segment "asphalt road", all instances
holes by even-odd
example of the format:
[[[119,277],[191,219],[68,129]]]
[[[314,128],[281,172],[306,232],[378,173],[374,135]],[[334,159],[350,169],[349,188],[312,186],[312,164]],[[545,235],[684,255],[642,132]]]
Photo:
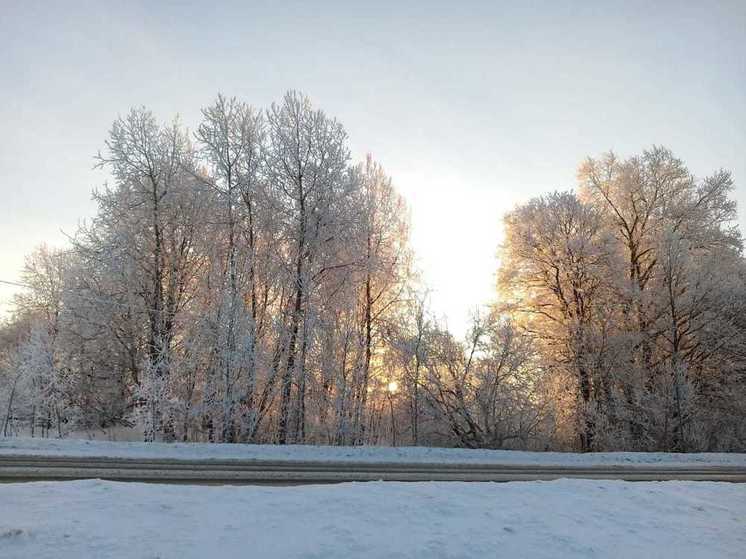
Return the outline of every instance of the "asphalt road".
[[[213,485],[231,484],[262,485],[291,485],[383,480],[388,481],[493,481],[498,482],[548,480],[563,478],[610,479],[633,481],[651,481],[676,480],[746,482],[746,467],[730,466],[685,465],[677,466],[634,465],[624,466],[562,466],[399,463],[273,461],[255,460],[198,460],[115,458],[83,458],[16,456],[0,455],[0,482],[18,482],[87,479],[101,479],[121,481]]]

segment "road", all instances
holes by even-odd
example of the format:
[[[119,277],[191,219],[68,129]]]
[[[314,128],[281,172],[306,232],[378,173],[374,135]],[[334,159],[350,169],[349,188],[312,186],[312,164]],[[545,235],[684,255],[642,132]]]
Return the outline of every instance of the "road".
[[[227,484],[268,485],[291,485],[383,480],[388,481],[493,481],[498,482],[548,480],[563,478],[608,479],[635,481],[651,481],[674,480],[746,482],[746,467],[732,466],[685,465],[577,466],[440,464],[411,463],[328,462],[245,460],[205,460],[114,458],[76,458],[2,455],[0,459],[0,482],[17,482],[86,479],[94,478],[121,481],[215,485]]]

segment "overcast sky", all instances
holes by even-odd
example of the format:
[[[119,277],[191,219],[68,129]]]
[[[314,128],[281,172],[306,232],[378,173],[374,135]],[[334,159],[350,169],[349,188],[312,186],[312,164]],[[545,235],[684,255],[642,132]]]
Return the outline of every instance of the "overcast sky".
[[[503,213],[517,203],[548,190],[573,188],[577,166],[584,157],[612,149],[625,157],[653,144],[668,145],[700,177],[722,167],[734,172],[743,230],[746,214],[746,1],[718,2],[541,2],[237,2],[98,2],[0,0],[0,279],[16,280],[25,255],[42,242],[61,247],[80,219],[93,214],[90,192],[107,178],[93,170],[93,156],[102,146],[112,120],[135,105],[147,105],[164,121],[178,114],[194,130],[201,107],[211,102],[218,91],[264,107],[291,88],[303,90],[320,108],[344,122],[355,158],[371,152],[385,167],[411,206],[413,244],[436,311],[460,334],[471,309],[492,297]],[[11,291],[0,287],[0,300],[7,300]]]

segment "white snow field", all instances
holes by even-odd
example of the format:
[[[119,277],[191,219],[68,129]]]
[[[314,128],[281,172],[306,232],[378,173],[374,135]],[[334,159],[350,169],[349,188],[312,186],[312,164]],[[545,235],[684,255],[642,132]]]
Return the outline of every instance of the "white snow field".
[[[746,453],[712,453],[690,454],[613,452],[581,454],[575,453],[456,449],[417,447],[341,447],[298,445],[263,445],[184,443],[144,443],[89,440],[0,437],[0,455],[135,458],[139,459],[240,460],[266,460],[400,463],[492,464],[558,466],[658,465],[668,467],[699,465],[726,466],[746,466]]]
[[[0,484],[0,555],[3,559],[158,558],[304,558],[335,559],[406,558],[676,558],[743,558],[746,547],[746,484],[695,482],[638,482],[570,480],[506,483],[350,483],[326,486],[272,487],[219,487],[160,485],[89,480],[82,481]]]

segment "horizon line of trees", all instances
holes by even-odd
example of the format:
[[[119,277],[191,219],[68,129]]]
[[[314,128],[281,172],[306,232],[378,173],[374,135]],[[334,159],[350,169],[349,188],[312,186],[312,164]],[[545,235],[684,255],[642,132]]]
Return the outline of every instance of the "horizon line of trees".
[[[163,125],[144,107],[116,120],[96,163],[110,172],[114,183],[93,192],[98,214],[75,233],[68,250],[39,249],[28,257],[14,315],[0,326],[0,428],[2,435],[54,436],[123,430],[140,434],[145,441],[190,441],[353,445],[398,444],[494,448],[603,450],[730,451],[746,449],[746,272],[730,174],[724,170],[698,181],[669,150],[656,146],[624,161],[610,153],[582,163],[577,191],[555,192],[529,200],[507,214],[495,302],[484,316],[476,316],[465,340],[458,340],[434,318],[412,262],[408,208],[382,167],[369,156],[358,164],[351,159],[344,127],[292,90],[265,110],[219,94],[192,135],[176,121]]]

